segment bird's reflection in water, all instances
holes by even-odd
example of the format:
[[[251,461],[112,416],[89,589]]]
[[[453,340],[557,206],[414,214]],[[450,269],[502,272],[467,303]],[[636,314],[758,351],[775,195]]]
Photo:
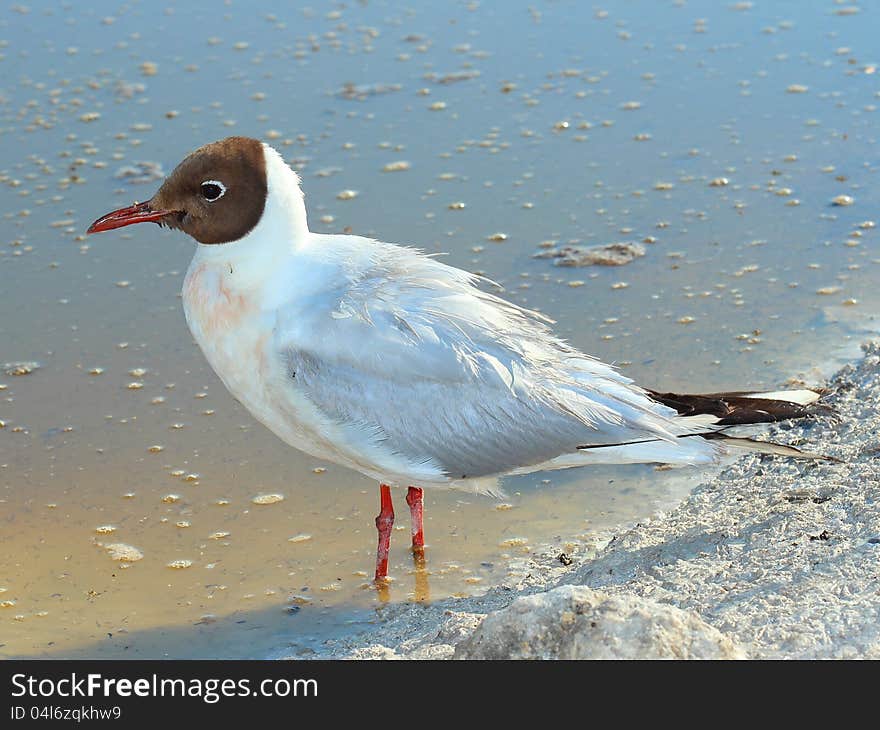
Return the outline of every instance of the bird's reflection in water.
[[[430,590],[428,577],[429,573],[427,569],[424,548],[413,548],[412,551],[414,567],[413,573],[414,579],[414,587],[413,600],[417,602],[424,603],[430,602]]]
[[[410,595],[411,600],[420,603],[430,603],[429,573],[427,566],[424,548],[412,548],[413,568],[410,574],[414,579],[413,591]],[[381,603],[388,603],[391,599],[390,581],[382,580],[374,583],[377,595]]]

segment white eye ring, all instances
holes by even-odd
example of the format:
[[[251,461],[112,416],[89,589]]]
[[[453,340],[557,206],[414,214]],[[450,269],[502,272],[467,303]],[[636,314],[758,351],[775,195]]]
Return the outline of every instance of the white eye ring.
[[[215,180],[206,180],[200,184],[200,189],[204,198],[209,202],[214,202],[222,197],[226,191],[226,186],[221,181]],[[214,197],[208,197],[204,192],[204,188],[209,185],[217,187],[220,192]]]

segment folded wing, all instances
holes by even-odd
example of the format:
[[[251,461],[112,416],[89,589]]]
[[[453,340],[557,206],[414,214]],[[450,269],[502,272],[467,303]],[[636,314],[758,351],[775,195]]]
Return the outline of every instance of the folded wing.
[[[433,472],[447,480],[480,478],[544,464],[587,445],[613,444],[640,439],[658,439],[668,443],[670,453],[688,428],[673,419],[676,412],[658,403],[609,366],[582,354],[553,336],[540,316],[477,289],[473,276],[410,249],[373,242],[369,260],[351,268],[345,285],[315,297],[310,306],[279,310],[275,345],[286,366],[290,385],[306,396],[323,415],[345,428],[353,444]]]

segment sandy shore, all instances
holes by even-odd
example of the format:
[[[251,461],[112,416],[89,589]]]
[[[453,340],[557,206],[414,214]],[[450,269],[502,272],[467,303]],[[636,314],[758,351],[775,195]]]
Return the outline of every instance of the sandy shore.
[[[532,554],[522,579],[474,598],[440,601],[430,605],[396,604],[380,610],[375,629],[325,645],[320,658],[394,658],[617,657],[880,658],[880,400],[880,343],[865,345],[863,359],[837,373],[827,384],[838,417],[768,428],[768,438],[817,450],[841,461],[799,461],[753,454],[745,455],[700,486],[679,507],[614,536],[595,556],[573,554],[574,564],[563,567],[554,551]]]

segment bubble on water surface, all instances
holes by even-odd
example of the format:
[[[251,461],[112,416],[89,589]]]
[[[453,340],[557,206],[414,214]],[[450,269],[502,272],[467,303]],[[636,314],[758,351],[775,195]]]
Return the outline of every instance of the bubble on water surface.
[[[252,503],[259,505],[270,505],[284,500],[284,496],[277,493],[271,493],[267,494],[256,495],[252,500]]]
[[[383,167],[383,172],[396,172],[409,170],[411,167],[411,163],[407,161],[402,160],[386,163]]]
[[[25,362],[10,362],[3,365],[3,371],[6,375],[13,376],[20,376],[32,374],[32,373],[41,368],[41,363],[34,361],[29,361]]]
[[[113,543],[102,546],[109,553],[110,559],[121,562],[135,562],[143,559],[144,555],[142,551],[131,545],[123,543]]]

